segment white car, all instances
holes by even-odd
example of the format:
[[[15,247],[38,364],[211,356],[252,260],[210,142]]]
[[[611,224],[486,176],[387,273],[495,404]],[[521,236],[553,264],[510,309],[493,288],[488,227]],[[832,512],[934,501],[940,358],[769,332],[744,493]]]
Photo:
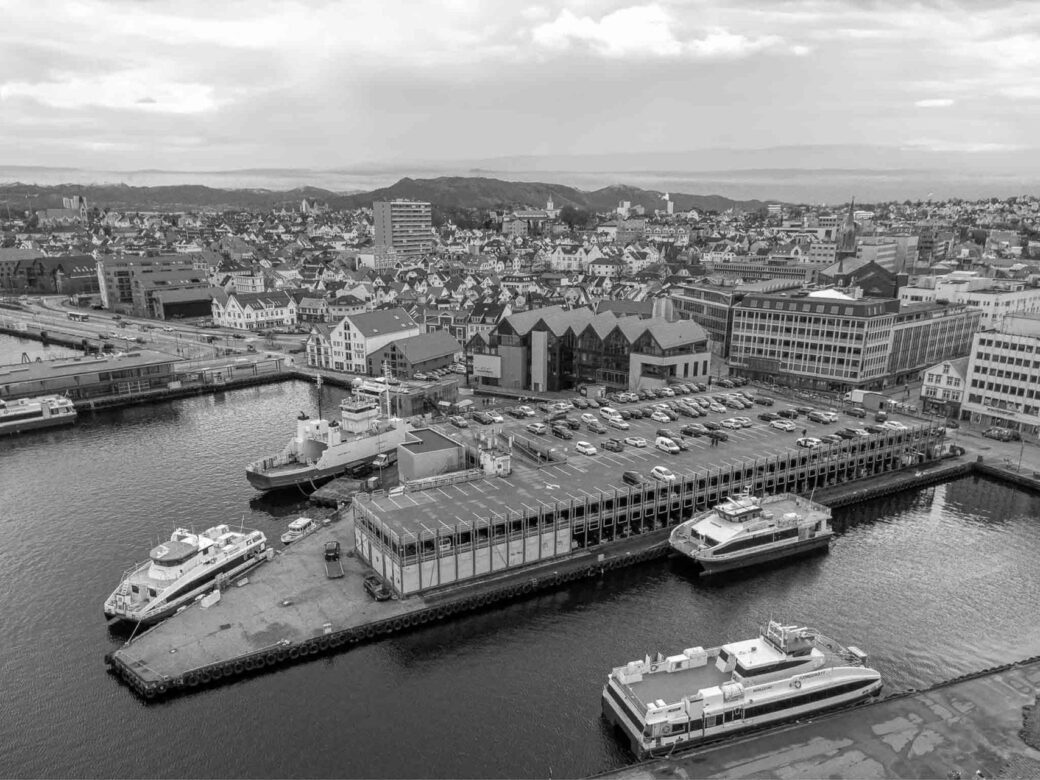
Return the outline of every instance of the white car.
[[[658,481],[669,482],[674,482],[677,478],[675,474],[667,468],[663,466],[655,466],[650,472],[652,477]]]
[[[504,418],[501,414],[496,411],[488,411],[487,413],[489,417],[493,423],[504,423]]]
[[[540,435],[544,434],[547,430],[547,426],[542,423],[532,423],[526,426],[526,428],[529,432]]]
[[[709,406],[710,411],[718,413],[724,413],[727,411],[726,407],[721,404],[720,403],[712,401]]]
[[[522,405],[518,407],[519,411],[528,417],[533,417],[537,415],[536,411],[531,407],[526,405]]]
[[[822,446],[822,440],[814,437],[801,437],[796,442],[797,446],[805,448],[816,448]]]
[[[610,418],[608,421],[608,425],[614,428],[621,430],[629,430],[630,426],[629,423],[624,420],[620,417]]]
[[[650,420],[651,419],[655,421],[667,423],[672,421],[670,417],[662,412],[656,411],[651,414]]]
[[[745,428],[753,426],[753,421],[749,418],[745,416],[739,416],[732,419],[736,420],[740,425],[740,426]]]
[[[908,430],[908,426],[898,421],[891,420],[881,424],[891,430],[900,430],[898,431]]]
[[[597,448],[587,441],[578,441],[575,445],[575,450],[580,453],[586,455],[595,455],[597,452]]]
[[[728,418],[721,421],[721,425],[726,428],[733,429],[739,429],[743,427],[741,423],[738,419],[734,418]]]
[[[679,446],[671,439],[660,435],[655,441],[656,448],[669,454],[677,454],[681,451]]]
[[[675,397],[675,391],[668,387],[665,387],[661,389],[662,394],[666,397]]]
[[[583,413],[580,418],[582,422],[586,424],[586,425],[597,421],[597,418],[593,414],[587,413]]]
[[[791,420],[780,418],[782,419],[775,420],[770,423],[771,427],[788,432],[796,431],[797,426]]]
[[[647,446],[647,442],[645,438],[636,436],[632,436],[624,439],[624,444],[638,448],[644,448]]]

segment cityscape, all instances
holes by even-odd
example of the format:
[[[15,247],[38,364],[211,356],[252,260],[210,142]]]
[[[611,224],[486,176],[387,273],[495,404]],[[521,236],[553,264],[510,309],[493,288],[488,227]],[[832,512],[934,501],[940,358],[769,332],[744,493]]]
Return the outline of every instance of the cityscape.
[[[1032,618],[1040,591],[1040,179],[1031,145],[1033,34],[1016,27],[1016,5],[994,4],[971,25],[950,17],[965,8],[789,4],[555,4],[496,12],[479,4],[362,9],[350,3],[215,8],[87,1],[53,32],[19,2],[1,39],[16,56],[0,96],[11,125],[0,131],[0,567],[7,718],[0,719],[2,777],[871,777],[1014,778],[1040,775],[1040,627]],[[645,88],[640,126],[597,103]],[[819,96],[820,107],[771,95],[762,70]],[[47,49],[67,58],[48,72],[28,68]],[[253,69],[266,56],[285,71],[262,84]],[[558,82],[564,70],[590,82],[584,96]],[[728,133],[694,120],[711,105]],[[938,47],[921,32],[932,26],[957,46]],[[774,110],[772,133],[747,101]],[[667,120],[691,125],[685,142],[664,127]],[[346,22],[387,30],[374,41]],[[93,36],[102,48],[89,55],[76,36]],[[667,84],[695,88],[690,106]]]

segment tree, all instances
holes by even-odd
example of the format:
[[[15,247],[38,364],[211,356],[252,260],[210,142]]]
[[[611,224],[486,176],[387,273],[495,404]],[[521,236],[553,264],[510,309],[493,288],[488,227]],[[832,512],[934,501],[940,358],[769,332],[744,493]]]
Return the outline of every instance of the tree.
[[[576,208],[570,205],[566,205],[560,210],[559,219],[567,225],[571,230],[588,227],[592,220],[592,216],[590,212]]]

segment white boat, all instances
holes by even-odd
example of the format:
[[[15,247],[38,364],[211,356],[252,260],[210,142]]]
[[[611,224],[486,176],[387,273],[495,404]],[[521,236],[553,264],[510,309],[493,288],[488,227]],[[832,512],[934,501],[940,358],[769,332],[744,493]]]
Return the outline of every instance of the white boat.
[[[245,529],[233,530],[223,523],[198,534],[183,528],[175,529],[168,541],[160,544],[151,550],[149,560],[133,567],[125,573],[119,585],[105,602],[104,611],[108,618],[143,624],[156,622],[174,613],[182,606],[226,580],[236,577],[268,558],[266,538],[263,532]]]
[[[53,427],[75,423],[78,418],[77,411],[71,399],[58,395],[47,395],[6,401],[0,399],[0,435],[15,434],[30,430]]]
[[[771,621],[758,638],[730,643],[711,649],[692,647],[674,656],[639,659],[612,670],[603,691],[602,704],[605,717],[628,736],[633,752],[639,757],[670,752],[730,734],[865,701],[881,692],[882,683],[879,672],[866,666],[866,655],[856,647],[844,648],[814,630]]]
[[[318,527],[316,523],[313,519],[306,517],[301,517],[291,521],[286,532],[281,535],[281,541],[287,545],[300,539],[316,531]]]
[[[708,574],[730,570],[801,554],[827,546],[834,535],[829,525],[830,508],[793,494],[758,497],[743,494],[728,499],[711,510],[699,514],[677,526],[670,535],[670,545],[677,551],[700,564],[701,573]]]
[[[298,417],[296,434],[281,453],[252,463],[246,469],[247,480],[256,488],[264,491],[295,486],[310,487],[343,473],[350,467],[371,462],[379,453],[396,452],[397,446],[403,443],[409,429],[406,422],[393,416],[381,414],[379,398],[358,392],[353,397],[343,400],[340,405],[341,420],[312,419],[303,413]]]

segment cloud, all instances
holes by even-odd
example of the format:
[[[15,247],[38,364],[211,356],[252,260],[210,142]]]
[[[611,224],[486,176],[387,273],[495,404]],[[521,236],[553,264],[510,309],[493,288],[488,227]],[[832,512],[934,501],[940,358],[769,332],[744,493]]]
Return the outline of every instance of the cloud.
[[[1019,144],[1014,144],[926,138],[908,141],[902,145],[906,149],[940,152],[965,153],[985,153],[1015,151],[1024,150],[1026,146]]]
[[[934,98],[930,99],[923,99],[915,101],[914,106],[922,108],[943,108],[953,106],[955,102],[953,99],[945,98]]]
[[[150,97],[144,97],[135,101],[135,104],[155,104],[158,102],[154,98]]]
[[[584,45],[596,54],[612,58],[631,57],[690,57],[696,59],[727,59],[741,57],[783,43],[777,35],[750,37],[721,28],[703,30],[701,36],[682,36],[684,26],[668,11],[658,5],[623,7],[594,20],[591,16],[578,16],[569,9],[562,10],[554,21],[539,24],[531,30],[531,39],[538,46],[551,51],[566,51],[576,45]]]

